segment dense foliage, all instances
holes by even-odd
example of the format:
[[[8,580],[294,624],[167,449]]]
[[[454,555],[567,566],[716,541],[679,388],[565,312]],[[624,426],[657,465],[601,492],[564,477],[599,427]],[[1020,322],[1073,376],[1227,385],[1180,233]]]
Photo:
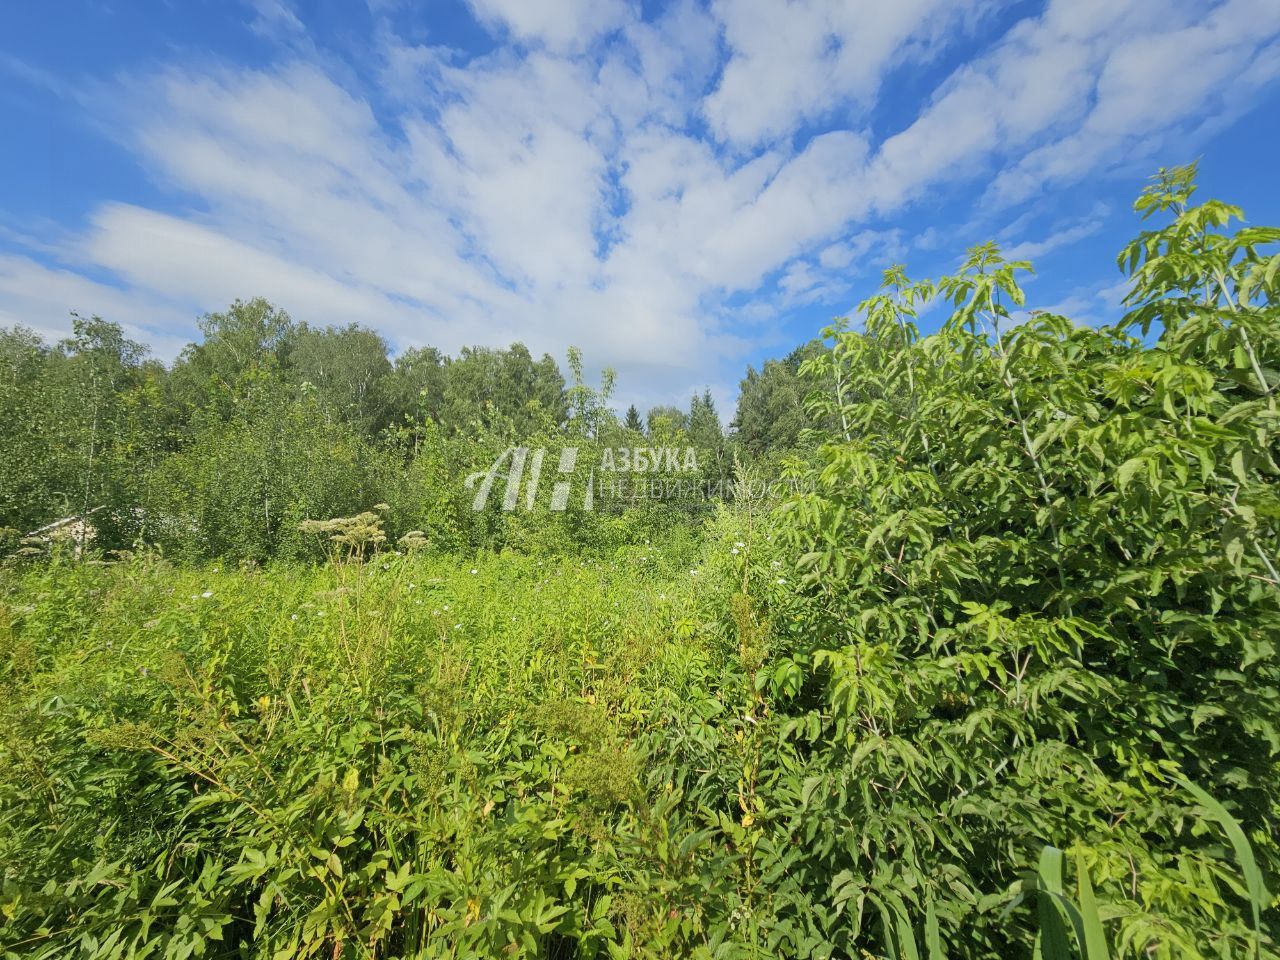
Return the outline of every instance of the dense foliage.
[[[1221,835],[1188,818],[1180,777],[1205,785],[1247,825],[1275,875],[1280,804],[1280,713],[1277,455],[1280,336],[1276,258],[1259,252],[1280,230],[1228,227],[1240,212],[1219,203],[1189,207],[1191,170],[1166,173],[1138,202],[1143,213],[1173,215],[1169,225],[1144,233],[1120,257],[1133,274],[1130,312],[1114,326],[1093,330],[1047,314],[1011,322],[1024,297],[1015,278],[1027,265],[1004,262],[992,246],[973,250],[959,274],[927,285],[890,270],[882,293],[863,304],[864,328],[833,327],[834,350],[807,363],[821,389],[812,406],[841,425],[819,450],[815,492],[792,503],[780,529],[804,576],[794,622],[765,688],[779,691],[771,798],[775,845],[797,832],[811,841],[776,856],[787,876],[805,878],[785,895],[807,935],[850,944],[869,905],[921,918],[934,900],[943,935],[961,955],[1001,955],[1011,932],[986,908],[1047,843],[1069,843],[1106,897],[1119,950],[1159,956],[1242,956],[1253,935],[1239,906],[1240,874],[1222,864]],[[937,294],[955,306],[939,333],[921,339],[913,323],[919,304]]]
[[[1280,957],[1280,905],[1264,887],[1280,877],[1280,497],[1280,254],[1280,230],[1239,225],[1240,210],[1192,200],[1194,169],[1165,170],[1136,205],[1153,224],[1119,256],[1132,281],[1127,314],[1104,328],[1024,309],[1020,264],[979,246],[955,276],[915,283],[896,267],[854,320],[745,380],[734,439],[721,436],[710,397],[617,422],[608,404],[612,378],[588,388],[575,350],[568,380],[523,352],[414,353],[393,364],[358,329],[316,335],[258,302],[239,305],[167,372],[97,321],[77,327],[77,342],[49,351],[21,332],[8,335],[5,382],[87,393],[31,435],[10,428],[4,456],[26,448],[41,474],[5,486],[6,510],[33,509],[39,490],[91,479],[77,502],[143,503],[144,539],[169,545],[104,564],[61,556],[9,565],[0,598],[0,944],[4,956],[489,957]],[[469,511],[461,475],[486,466],[514,437],[582,446],[586,470],[643,428],[646,444],[697,443],[702,477],[724,477],[737,457],[738,496],[691,512],[653,503],[612,511]],[[799,491],[780,506],[752,492],[782,459]],[[921,336],[916,316],[939,301],[951,308],[938,333]],[[476,408],[508,383],[519,404]],[[4,402],[41,409],[21,388]]]
[[[22,537],[68,517],[89,517],[98,550],[129,549],[142,542],[184,559],[316,559],[315,544],[296,535],[301,519],[347,515],[379,502],[389,504],[386,522],[392,537],[421,530],[437,552],[515,545],[549,550],[601,550],[632,541],[639,530],[673,521],[665,511],[613,509],[602,517],[497,516],[475,513],[463,481],[514,445],[581,448],[578,474],[584,479],[605,450],[652,445],[695,450],[701,480],[728,478],[733,462],[711,394],[693,394],[688,408],[657,407],[642,425],[638,413],[620,424],[609,404],[614,374],[606,369],[599,387],[586,384],[581,353],[570,349],[568,383],[551,356],[535,360],[519,342],[504,350],[465,348],[453,359],[432,348],[408,349],[391,362],[383,339],[365,328],[313,329],[259,299],[204,318],[201,342],[189,345],[170,369],[152,360],[112,322],[75,318],[75,336],[50,348],[28,329],[0,330],[0,542],[0,555],[14,552]]]
[[[649,778],[643,761],[658,715],[713,678],[725,644],[691,626],[724,599],[658,551],[638,550],[615,562],[548,562],[506,554],[467,568],[411,556],[368,564],[250,574],[212,568],[185,571],[141,561],[114,569],[80,565],[29,574],[5,603],[5,719],[0,845],[5,859],[0,942],[8,955],[233,955],[358,954],[495,956],[510,943],[529,954],[565,952],[572,938],[590,955],[617,941],[648,942],[670,923],[660,863],[686,868],[679,851],[661,849],[666,794],[645,801]],[[697,890],[676,876],[672,890],[693,904]]]

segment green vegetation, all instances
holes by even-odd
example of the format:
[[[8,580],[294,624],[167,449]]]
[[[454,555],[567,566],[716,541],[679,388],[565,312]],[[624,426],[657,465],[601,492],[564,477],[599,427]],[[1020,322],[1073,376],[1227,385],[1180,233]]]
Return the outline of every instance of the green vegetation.
[[[723,435],[711,397],[618,420],[609,405],[613,375],[589,387],[573,350],[568,377],[524,351],[409,352],[394,363],[367,330],[311,331],[257,300],[206,321],[205,340],[166,371],[100,321],[80,321],[75,340],[50,350],[18,330],[0,348],[4,523],[15,530],[0,601],[0,951],[7,957],[1071,957],[1280,957],[1280,660],[1280,410],[1280,229],[1240,226],[1238,209],[1192,201],[1194,168],[1163,171],[1136,206],[1153,225],[1119,255],[1133,282],[1126,316],[1101,329],[1022,309],[1021,265],[980,246],[953,277],[914,283],[897,267],[851,321],[745,380],[732,434]],[[652,500],[589,510],[473,510],[464,480],[513,444],[581,449],[577,480],[619,447],[694,446],[701,479],[738,478],[737,496],[686,505]],[[82,555],[17,538],[42,523],[58,493],[73,514],[91,511],[99,539]],[[951,308],[936,334],[920,336],[916,315],[939,300]],[[780,468],[798,491],[778,501],[754,491]]]

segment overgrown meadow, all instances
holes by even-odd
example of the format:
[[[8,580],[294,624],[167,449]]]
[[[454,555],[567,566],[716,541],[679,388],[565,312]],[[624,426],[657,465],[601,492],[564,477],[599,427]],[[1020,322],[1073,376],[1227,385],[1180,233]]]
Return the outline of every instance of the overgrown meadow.
[[[6,709],[5,849],[23,854],[5,868],[26,881],[6,889],[7,929],[30,932],[6,947],[16,955],[40,952],[46,940],[105,955],[153,944],[174,955],[251,951],[490,956],[511,945],[533,954],[604,950],[605,943],[652,942],[703,926],[696,838],[682,854],[667,835],[674,788],[650,762],[661,734],[730,669],[734,648],[714,614],[725,602],[722,579],[693,575],[654,549],[606,563],[539,560],[504,553],[461,568],[455,559],[380,558],[365,564],[248,573],[211,567],[185,570],[147,559],[109,568],[70,565],[24,576],[6,612],[21,628],[6,638],[7,683],[21,682],[29,698]]]
[[[953,277],[915,282],[897,267],[852,320],[746,378],[732,433],[722,432],[710,398],[619,420],[570,355],[572,380],[516,351],[336,365],[368,331],[308,331],[256,301],[215,317],[172,371],[149,364],[101,325],[54,349],[6,332],[1,398],[30,428],[0,427],[5,523],[12,528],[0,596],[0,951],[7,957],[1065,958],[1279,957],[1280,639],[1280,409],[1280,230],[1245,225],[1233,206],[1193,202],[1194,168],[1163,170],[1136,203],[1146,229],[1118,258],[1132,285],[1124,316],[1102,328],[1028,310],[1019,280],[1028,267],[979,246]],[[617,447],[696,447],[700,479],[736,480],[735,493],[696,506],[638,502],[598,511],[473,511],[464,479],[522,440],[579,446],[585,473]],[[55,518],[39,506],[61,489],[98,530],[94,543],[22,536]],[[939,332],[922,337],[916,315],[938,301],[948,308]],[[778,477],[792,493],[759,496]]]

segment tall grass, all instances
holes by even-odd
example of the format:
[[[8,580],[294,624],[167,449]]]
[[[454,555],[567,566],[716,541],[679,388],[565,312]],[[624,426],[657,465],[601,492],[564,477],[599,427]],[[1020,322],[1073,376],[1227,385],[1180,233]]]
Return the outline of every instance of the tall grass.
[[[640,547],[611,561],[548,561],[502,554],[464,564],[412,556],[312,569],[180,569],[150,559],[108,567],[69,565],[30,570],[4,591],[0,622],[3,659],[0,749],[0,853],[4,878],[0,938],[6,956],[403,955],[434,956],[563,955],[570,941],[586,956],[620,941],[652,940],[678,916],[679,940],[695,944],[700,923],[694,890],[664,892],[688,864],[691,838],[663,836],[662,808],[671,794],[648,783],[642,760],[667,704],[680,702],[731,652],[708,619],[719,581],[690,575],[685,560]]]

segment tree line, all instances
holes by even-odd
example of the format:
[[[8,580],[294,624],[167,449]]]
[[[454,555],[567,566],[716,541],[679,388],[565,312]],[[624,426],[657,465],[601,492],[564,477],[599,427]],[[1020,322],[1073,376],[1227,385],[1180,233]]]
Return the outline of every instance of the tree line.
[[[726,431],[709,390],[694,394],[686,408],[658,405],[643,414],[633,405],[619,417],[611,405],[615,376],[606,369],[598,386],[585,383],[581,352],[568,351],[568,377],[550,354],[536,358],[518,341],[505,349],[466,346],[453,358],[430,345],[392,354],[383,337],[363,326],[313,327],[262,299],[251,299],[201,318],[200,337],[166,366],[109,320],[73,315],[73,335],[52,345],[24,326],[0,330],[0,521],[7,553],[20,538],[62,518],[91,516],[97,549],[121,549],[148,542],[190,557],[215,556],[260,560],[306,553],[295,532],[301,519],[346,515],[385,502],[393,530],[425,530],[440,549],[463,549],[507,543],[510,519],[468,516],[462,481],[512,444],[580,442],[599,447],[635,447],[650,441],[697,450],[702,472],[720,480],[730,475],[735,455],[754,457],[795,446],[804,427],[803,390],[798,371],[802,351],[746,374],[736,417]],[[634,530],[600,531],[597,523],[586,539],[612,542]]]

